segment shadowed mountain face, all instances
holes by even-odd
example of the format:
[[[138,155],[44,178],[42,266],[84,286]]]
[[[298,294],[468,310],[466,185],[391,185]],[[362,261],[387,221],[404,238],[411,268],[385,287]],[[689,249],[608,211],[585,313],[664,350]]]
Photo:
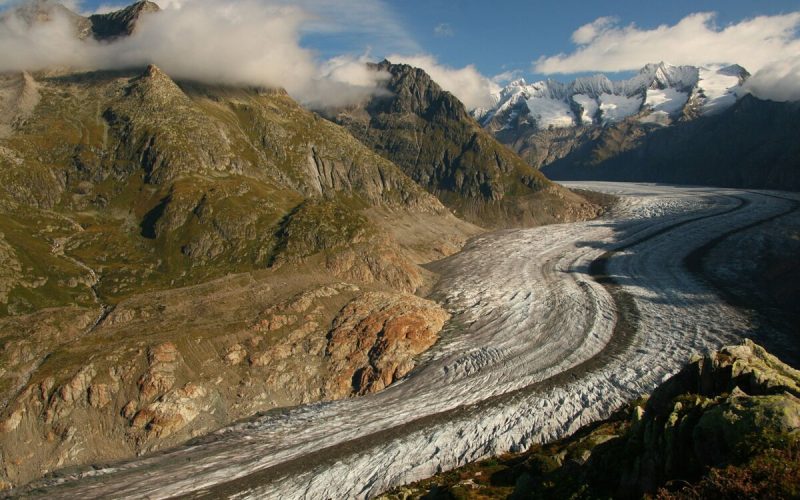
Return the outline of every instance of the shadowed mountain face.
[[[331,113],[333,120],[344,126],[365,144],[400,167],[403,171],[467,220],[486,226],[508,226],[571,220],[592,215],[594,209],[582,199],[555,185],[484,131],[454,96],[443,90],[422,70],[406,65],[397,65],[385,61],[372,67],[390,75],[387,85],[388,94],[374,97],[363,105]]]
[[[632,120],[595,132],[589,139],[562,158],[556,160],[541,169],[546,175],[562,180],[575,180],[579,179],[657,182],[791,190],[800,190],[800,144],[797,140],[800,129],[800,103],[780,103],[760,100],[748,95],[731,108],[720,114],[679,123],[670,127],[645,126]]]
[[[92,33],[94,37],[99,40],[111,40],[115,38],[132,34],[137,22],[142,14],[153,12],[158,12],[160,9],[158,5],[152,2],[146,1],[139,1],[123,9],[105,14],[96,14],[89,17],[92,27]]]

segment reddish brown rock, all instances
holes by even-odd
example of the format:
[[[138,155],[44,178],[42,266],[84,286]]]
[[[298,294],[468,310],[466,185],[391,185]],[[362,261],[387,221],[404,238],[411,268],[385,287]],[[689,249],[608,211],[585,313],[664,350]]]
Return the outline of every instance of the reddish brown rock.
[[[235,344],[228,348],[226,353],[224,357],[226,364],[233,366],[239,365],[247,356],[247,351],[241,344]]]
[[[325,354],[331,359],[332,372],[336,374],[325,388],[327,397],[336,398],[354,394],[365,394],[379,391],[407,374],[414,366],[413,358],[428,349],[435,343],[442,328],[449,315],[442,307],[433,302],[408,294],[392,294],[375,292],[365,294],[347,304],[334,321]]]
[[[89,402],[91,406],[97,409],[105,408],[111,401],[111,391],[108,384],[93,384],[89,387],[88,392]]]
[[[148,369],[140,378],[138,383],[140,391],[140,395],[143,400],[149,400],[172,389],[175,382],[175,373],[181,360],[180,353],[175,345],[170,342],[166,342],[151,348],[148,353],[148,359],[149,365]]]

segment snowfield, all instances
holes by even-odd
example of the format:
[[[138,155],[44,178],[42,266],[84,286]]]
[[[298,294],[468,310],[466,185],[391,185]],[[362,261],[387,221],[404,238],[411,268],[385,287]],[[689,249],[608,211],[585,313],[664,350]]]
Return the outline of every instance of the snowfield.
[[[797,196],[784,193],[785,199],[734,190],[611,183],[572,183],[576,187],[618,194],[622,199],[611,215],[596,221],[490,233],[473,240],[462,252],[431,266],[443,276],[434,295],[455,315],[439,341],[406,379],[377,394],[337,402],[315,404],[273,412],[230,427],[185,447],[109,468],[40,482],[31,494],[52,497],[137,497],[160,498],[189,493],[244,498],[367,498],[393,487],[484,457],[565,436],[585,424],[608,416],[623,404],[650,390],[685,364],[693,354],[734,342],[752,331],[749,316],[724,303],[703,279],[689,272],[683,261],[692,251],[729,232],[764,221],[791,209]]]

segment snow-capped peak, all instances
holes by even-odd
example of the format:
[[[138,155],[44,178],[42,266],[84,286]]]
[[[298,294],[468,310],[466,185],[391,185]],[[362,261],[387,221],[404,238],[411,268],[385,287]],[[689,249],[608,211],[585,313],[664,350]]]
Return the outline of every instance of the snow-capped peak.
[[[645,65],[635,76],[627,80],[613,81],[603,74],[581,77],[569,83],[550,80],[528,83],[523,79],[514,80],[495,94],[496,104],[492,109],[483,109],[473,113],[483,125],[495,130],[514,127],[524,123],[539,128],[610,124],[638,114],[641,121],[665,124],[680,116],[692,116],[717,112],[735,103],[740,93],[740,86],[749,75],[740,65],[702,67],[674,65],[664,62]]]

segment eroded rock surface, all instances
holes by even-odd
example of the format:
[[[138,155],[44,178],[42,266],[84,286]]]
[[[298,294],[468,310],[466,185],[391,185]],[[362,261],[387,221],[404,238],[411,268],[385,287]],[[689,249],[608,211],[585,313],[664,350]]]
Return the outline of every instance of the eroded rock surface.
[[[400,296],[382,293],[367,293],[349,302],[334,320],[332,329],[328,336],[326,355],[330,357],[336,375],[325,388],[329,397],[337,398],[352,394],[364,394],[379,391],[407,374],[414,366],[414,357],[428,349],[436,342],[439,332],[450,315],[438,304],[406,294]]]
[[[0,415],[0,477],[9,485],[18,485],[58,468],[120,459],[168,447],[214,430],[233,421],[268,409],[379,391],[408,373],[414,367],[415,357],[432,346],[449,315],[436,303],[405,293],[377,291],[344,282],[296,283],[234,277],[180,291],[161,292],[123,302],[90,334],[70,340],[68,353],[57,353],[55,361],[29,373],[30,377]],[[148,324],[159,324],[160,333],[153,333]],[[192,335],[181,334],[191,324]]]

